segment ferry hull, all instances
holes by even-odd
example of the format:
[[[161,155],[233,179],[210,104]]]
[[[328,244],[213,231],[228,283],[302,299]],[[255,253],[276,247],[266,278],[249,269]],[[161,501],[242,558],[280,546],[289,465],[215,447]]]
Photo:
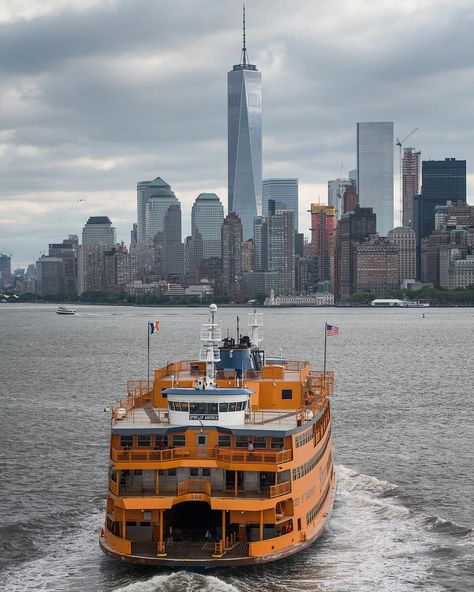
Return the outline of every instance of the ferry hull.
[[[185,568],[205,570],[226,567],[235,567],[267,563],[283,559],[300,552],[313,544],[322,534],[331,515],[335,496],[337,482],[335,471],[332,478],[327,497],[321,511],[322,518],[310,537],[293,544],[277,552],[261,556],[229,558],[224,557],[216,559],[191,559],[160,557],[138,556],[124,555],[113,550],[107,545],[103,531],[99,539],[100,547],[104,553],[113,559],[132,564],[177,568]]]

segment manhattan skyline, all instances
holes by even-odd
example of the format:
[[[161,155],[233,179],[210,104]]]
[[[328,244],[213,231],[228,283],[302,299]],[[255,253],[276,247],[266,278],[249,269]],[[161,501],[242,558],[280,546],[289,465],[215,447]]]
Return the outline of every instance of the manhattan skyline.
[[[240,35],[241,4],[232,2],[164,3],[114,1],[106,4],[91,0],[72,10],[66,3],[54,0],[40,7],[35,2],[6,3],[0,12],[0,65],[2,76],[0,138],[0,250],[13,253],[14,266],[34,261],[50,242],[60,241],[70,233],[79,234],[89,216],[108,215],[117,229],[118,240],[128,241],[131,225],[136,219],[136,183],[159,176],[168,180],[183,206],[183,235],[190,234],[191,205],[198,193],[214,192],[227,204],[226,72],[234,61]],[[394,135],[401,137],[416,127],[420,128],[409,142],[422,152],[422,160],[454,157],[467,160],[469,174],[473,160],[471,96],[474,86],[470,64],[470,25],[474,11],[467,1],[432,3],[408,2],[375,7],[371,4],[300,2],[297,10],[280,1],[247,4],[247,28],[252,40],[252,60],[263,74],[264,96],[263,177],[298,177],[300,186],[300,229],[308,235],[306,210],[311,202],[326,203],[327,182],[356,167],[356,121],[395,121]],[[468,179],[468,202],[474,189],[472,172]]]

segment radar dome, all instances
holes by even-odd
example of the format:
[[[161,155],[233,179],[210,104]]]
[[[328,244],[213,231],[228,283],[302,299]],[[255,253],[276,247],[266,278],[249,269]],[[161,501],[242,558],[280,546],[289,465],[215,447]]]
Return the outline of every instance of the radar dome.
[[[209,310],[212,314],[213,313],[217,312],[217,305],[213,303],[209,305]]]

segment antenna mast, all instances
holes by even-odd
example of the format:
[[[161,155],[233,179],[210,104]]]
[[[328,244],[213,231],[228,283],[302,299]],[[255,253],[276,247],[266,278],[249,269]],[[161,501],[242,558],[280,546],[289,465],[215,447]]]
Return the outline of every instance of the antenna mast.
[[[247,59],[246,38],[246,23],[245,8],[245,4],[243,4],[243,17],[242,21],[243,29],[243,37],[242,58],[242,65],[245,66],[248,64]]]

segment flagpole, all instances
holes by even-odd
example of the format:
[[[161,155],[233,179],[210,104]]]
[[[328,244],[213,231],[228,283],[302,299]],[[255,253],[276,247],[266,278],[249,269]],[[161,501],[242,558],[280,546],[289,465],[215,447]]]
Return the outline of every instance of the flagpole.
[[[325,388],[326,376],[326,361],[327,341],[327,322],[325,322],[324,331],[324,355],[323,376],[323,388]]]
[[[150,325],[148,321],[147,323],[147,392],[151,391],[150,390]]]

